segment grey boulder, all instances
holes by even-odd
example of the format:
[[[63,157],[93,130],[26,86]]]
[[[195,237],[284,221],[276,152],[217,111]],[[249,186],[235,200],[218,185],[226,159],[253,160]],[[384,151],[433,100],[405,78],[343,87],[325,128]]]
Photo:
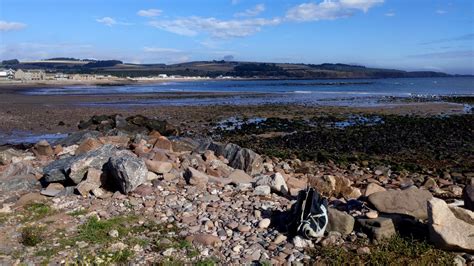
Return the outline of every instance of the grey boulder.
[[[140,185],[147,181],[148,170],[144,161],[136,156],[132,152],[126,151],[121,151],[114,156],[110,158],[108,164],[108,168],[109,172],[116,182],[116,184],[122,193],[126,194],[136,189]]]
[[[462,196],[464,201],[464,207],[469,210],[474,211],[474,184],[469,184],[471,185],[466,185],[464,189],[463,190]]]
[[[463,220],[461,216],[456,217],[455,215],[449,207],[442,199],[432,198],[428,203],[429,218],[428,222],[430,239],[438,248],[449,250],[455,250],[473,252],[474,250],[474,224],[471,219],[469,220]],[[468,210],[464,210],[470,213],[469,217],[474,217],[474,213]]]
[[[428,218],[427,207],[427,202],[432,198],[432,194],[429,191],[415,188],[411,188],[404,190],[399,191],[397,190],[392,190],[381,192],[377,192],[369,195],[368,200],[379,212],[388,213],[408,215],[418,219],[423,219],[423,220]]]
[[[352,232],[354,228],[355,220],[352,216],[347,213],[338,210],[334,208],[329,208],[328,211],[328,224],[326,228],[327,233],[328,232],[335,231],[340,233],[344,235],[348,235]]]
[[[44,180],[49,183],[54,182],[60,182],[68,180],[68,179],[72,181],[76,184],[80,183],[89,169],[90,168],[102,169],[103,167],[118,150],[112,145],[108,144],[103,146],[98,149],[76,156],[69,157],[54,161],[43,169],[44,176]]]

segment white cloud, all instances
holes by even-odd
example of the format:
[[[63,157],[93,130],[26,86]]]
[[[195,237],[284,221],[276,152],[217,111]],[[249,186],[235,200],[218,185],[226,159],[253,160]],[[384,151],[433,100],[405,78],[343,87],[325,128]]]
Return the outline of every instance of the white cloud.
[[[265,5],[263,4],[258,4],[252,8],[248,9],[243,12],[237,13],[234,15],[237,17],[253,17],[258,15],[264,11],[265,11]]]
[[[115,19],[111,17],[105,17],[97,19],[96,20],[97,22],[105,25],[111,27],[115,25],[123,25],[128,26],[133,24],[131,23],[130,23],[118,21]]]
[[[7,31],[20,30],[26,27],[26,24],[21,23],[17,22],[14,22],[0,21],[0,31]]]
[[[331,20],[348,17],[352,16],[356,11],[360,10],[366,12],[371,8],[378,4],[384,3],[384,0],[325,0],[319,3],[304,3],[294,7],[287,11],[286,18],[290,20],[299,21],[310,21],[327,20]]]
[[[439,9],[435,11],[436,14],[443,15],[447,13],[447,11],[445,10]]]
[[[96,21],[105,25],[109,26],[109,27],[117,24],[117,21],[114,19],[110,17],[102,17],[104,18],[96,19]]]
[[[149,9],[145,10],[141,10],[137,12],[137,15],[144,17],[155,17],[161,15],[162,11],[163,10],[155,9]]]
[[[212,17],[206,18],[193,16],[193,17],[164,21],[153,21],[149,23],[152,26],[167,31],[181,35],[188,36],[195,36],[202,32],[204,32],[215,38],[222,38],[245,37],[260,31],[263,26],[277,25],[281,23],[281,20],[277,18],[271,19],[266,19],[260,18],[240,20],[220,20]]]
[[[54,57],[92,57],[96,56],[94,47],[89,44],[61,43],[44,43],[20,42],[22,43],[5,44],[0,50],[0,58],[17,58],[21,60],[36,60],[49,58]]]
[[[396,13],[392,12],[387,12],[389,13],[385,13],[385,16],[390,17],[392,17],[396,16]]]
[[[155,53],[180,53],[183,51],[176,49],[172,48],[168,48],[152,47],[144,47],[144,49],[142,49],[146,52]]]

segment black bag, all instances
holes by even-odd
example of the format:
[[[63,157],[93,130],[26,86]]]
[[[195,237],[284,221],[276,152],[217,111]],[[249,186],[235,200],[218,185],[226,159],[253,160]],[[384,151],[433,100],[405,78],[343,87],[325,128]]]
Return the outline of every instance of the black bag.
[[[292,219],[289,225],[289,231],[294,235],[300,235],[309,238],[317,238],[323,236],[328,222],[328,216],[327,212],[328,208],[328,204],[327,200],[320,196],[319,193],[312,188],[308,188],[299,192],[297,201],[291,208]]]

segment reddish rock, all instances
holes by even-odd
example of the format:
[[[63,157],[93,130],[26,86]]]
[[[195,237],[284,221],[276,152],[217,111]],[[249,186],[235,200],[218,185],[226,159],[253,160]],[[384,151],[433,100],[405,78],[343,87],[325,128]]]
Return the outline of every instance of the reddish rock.
[[[54,155],[54,152],[52,148],[49,143],[45,140],[41,140],[40,142],[36,143],[33,150],[36,155],[43,156],[50,156]]]
[[[222,245],[222,241],[216,236],[208,234],[197,234],[195,235],[186,237],[186,240],[189,242],[206,246],[214,246],[212,247],[220,246]]]
[[[88,138],[82,142],[76,150],[75,153],[77,155],[81,154],[98,149],[99,148],[103,145],[100,141],[94,138]]]
[[[128,147],[128,144],[130,140],[130,138],[125,136],[106,136],[104,137],[100,137],[99,140],[102,144],[110,144],[121,147]]]
[[[171,163],[167,162],[157,161],[149,160],[145,160],[145,163],[149,171],[151,171],[158,174],[164,174],[169,172],[172,170],[173,166]]]
[[[154,148],[158,148],[160,149],[172,151],[172,145],[171,141],[167,138],[163,136],[159,136],[153,146]]]

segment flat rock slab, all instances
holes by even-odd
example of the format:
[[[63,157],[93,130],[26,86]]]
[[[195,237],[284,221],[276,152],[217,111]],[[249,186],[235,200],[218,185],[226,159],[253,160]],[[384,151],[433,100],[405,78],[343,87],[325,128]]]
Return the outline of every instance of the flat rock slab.
[[[354,228],[355,220],[352,216],[347,213],[338,210],[334,208],[329,208],[328,211],[328,224],[326,230],[327,232],[334,231],[340,232],[341,234],[346,235],[350,234],[353,230]]]
[[[442,199],[433,198],[428,202],[429,216],[429,220],[430,240],[439,248],[449,250],[457,250],[461,251],[474,252],[474,223],[469,219],[464,220],[457,217],[455,215],[446,203]],[[470,210],[464,210],[469,213],[469,218],[474,215]]]
[[[401,214],[408,215],[418,219],[423,219],[423,220],[428,218],[427,206],[427,202],[433,197],[429,191],[415,188],[408,189],[399,191],[395,190],[391,190],[382,192],[378,192],[371,194],[368,198],[369,202],[380,212],[386,213]]]
[[[43,169],[45,181],[49,183],[66,181],[68,179],[72,181],[76,184],[80,183],[89,169],[90,168],[102,169],[104,165],[108,162],[109,158],[113,156],[118,150],[112,145],[108,144],[103,146],[96,150],[92,151],[76,156],[74,156],[55,161],[48,165]]]
[[[362,231],[367,234],[374,239],[380,240],[392,237],[396,234],[395,226],[391,218],[379,217],[375,219],[358,219],[357,222],[361,230]]]

